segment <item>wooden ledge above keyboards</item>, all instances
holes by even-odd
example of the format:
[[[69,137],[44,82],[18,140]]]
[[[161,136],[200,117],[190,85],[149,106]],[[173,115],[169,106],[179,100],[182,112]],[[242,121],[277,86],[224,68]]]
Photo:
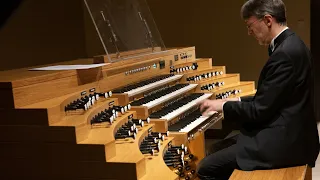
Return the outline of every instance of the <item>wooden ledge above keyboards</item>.
[[[180,53],[187,52],[193,54],[189,61],[194,61],[195,51],[195,47],[187,47],[189,48],[175,49],[165,51],[154,56],[141,56],[138,62],[135,58],[124,61],[114,62],[105,66],[96,68],[80,70],[52,71],[29,71],[29,68],[25,68],[6,71],[0,71],[0,91],[4,98],[5,103],[0,104],[0,108],[17,108],[47,100],[86,89],[90,89],[98,85],[103,90],[109,90],[117,87],[118,83],[112,84],[111,80],[116,78],[109,76],[117,74],[119,76],[126,73],[118,70],[125,70],[152,62],[157,62],[161,59],[166,59],[167,63],[166,68],[160,70],[169,72],[169,61],[174,61],[174,57],[179,55]],[[65,62],[62,62],[58,64],[49,64],[52,65],[63,65],[86,64],[94,64],[94,59],[84,59]],[[186,60],[180,60],[180,64],[186,62]],[[147,77],[153,74],[145,73],[146,78]],[[127,81],[119,81],[118,79],[115,81],[124,83]],[[157,71],[161,68],[158,66]]]
[[[267,170],[263,170],[247,171],[235,170],[232,175],[231,174],[230,180],[312,180],[312,170],[309,166],[305,165],[303,166],[292,167],[286,168]]]

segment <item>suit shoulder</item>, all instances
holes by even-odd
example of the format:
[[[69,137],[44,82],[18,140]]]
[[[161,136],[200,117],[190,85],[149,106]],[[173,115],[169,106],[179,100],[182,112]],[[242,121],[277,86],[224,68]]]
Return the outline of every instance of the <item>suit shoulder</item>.
[[[305,43],[304,42],[299,36],[294,33],[293,34],[287,37],[279,46],[278,50],[282,51],[289,55],[294,54],[300,53],[303,52],[309,52],[309,50]]]

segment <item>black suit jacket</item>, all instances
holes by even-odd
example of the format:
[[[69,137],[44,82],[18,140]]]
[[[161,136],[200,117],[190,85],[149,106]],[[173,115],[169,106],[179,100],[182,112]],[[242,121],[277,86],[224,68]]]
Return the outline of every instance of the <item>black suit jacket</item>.
[[[319,142],[317,126],[314,112],[313,95],[313,86],[312,59],[311,54],[301,39],[294,33],[288,28],[275,39],[275,49],[269,58],[262,70],[258,82],[257,91],[254,97],[241,98],[241,102],[226,102],[223,108],[225,120],[230,120],[237,121],[242,123],[242,128],[237,143],[237,162],[240,168],[244,170],[265,169],[277,168],[307,164],[313,165],[319,153]]]

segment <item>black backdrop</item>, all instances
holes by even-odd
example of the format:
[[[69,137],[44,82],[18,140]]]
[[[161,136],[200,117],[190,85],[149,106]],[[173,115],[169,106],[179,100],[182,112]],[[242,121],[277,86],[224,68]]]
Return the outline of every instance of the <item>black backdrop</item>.
[[[318,0],[311,0],[310,6],[311,12],[311,23],[310,27],[311,31],[311,44],[310,44],[312,55],[313,53],[314,60],[315,80],[315,96],[316,112],[318,123],[320,120],[320,71],[320,12],[320,1]]]
[[[0,3],[0,28],[4,25],[7,20],[13,12],[19,5],[23,0],[2,0]]]

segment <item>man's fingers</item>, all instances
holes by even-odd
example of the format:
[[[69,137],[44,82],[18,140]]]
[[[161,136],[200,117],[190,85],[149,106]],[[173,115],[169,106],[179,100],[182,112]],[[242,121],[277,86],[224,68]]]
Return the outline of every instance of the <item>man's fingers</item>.
[[[201,114],[204,116],[210,116],[211,113],[210,112],[214,111],[213,107],[209,107]]]
[[[200,110],[201,113],[206,111],[211,108],[211,105],[210,100],[205,100],[202,105],[202,106]]]
[[[202,112],[205,110],[203,109],[207,109],[206,108],[205,104],[201,104],[199,109],[201,113]]]
[[[200,112],[203,112],[207,105],[206,100],[204,100],[200,102],[200,109],[199,107]]]

